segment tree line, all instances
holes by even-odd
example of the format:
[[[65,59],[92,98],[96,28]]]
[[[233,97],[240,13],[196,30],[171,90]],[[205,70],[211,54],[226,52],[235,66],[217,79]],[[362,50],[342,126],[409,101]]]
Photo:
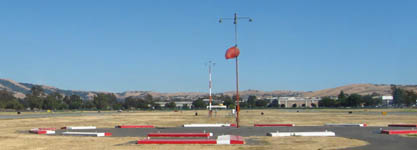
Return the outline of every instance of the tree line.
[[[57,92],[48,94],[45,93],[41,86],[33,86],[28,94],[22,99],[18,99],[11,92],[4,90],[0,90],[0,109],[9,109],[22,110],[29,107],[32,110],[40,109],[49,110],[62,110],[66,109],[75,110],[108,110],[131,109],[177,109],[175,101],[168,102],[162,107],[159,103],[155,103],[152,95],[148,94],[141,98],[135,97],[128,97],[121,101],[118,101],[115,95],[111,93],[97,93],[92,100],[83,100],[80,96],[76,95],[64,96]],[[381,97],[377,94],[364,95],[352,94],[348,95],[341,91],[336,100],[329,97],[324,97],[319,102],[319,107],[371,107],[381,105],[382,101]],[[407,107],[416,105],[417,95],[414,91],[408,90],[392,85],[391,87],[393,98],[393,105],[398,107],[407,106]],[[274,100],[271,102],[266,99],[259,99],[255,96],[251,95],[244,103],[240,97],[240,108],[279,108],[278,100]],[[235,108],[235,102],[236,96],[221,95],[216,97],[221,103],[229,108]],[[203,101],[204,98],[200,98],[192,102],[191,106],[185,105],[179,109],[189,109],[190,107],[193,109],[206,109],[208,103]],[[219,105],[219,102],[213,102],[213,105]]]
[[[399,107],[405,106],[409,107],[417,104],[417,93],[411,90],[407,90],[400,88],[395,85],[391,85],[392,94],[393,98],[393,105]]]
[[[75,110],[109,110],[132,109],[140,109],[144,110],[151,109],[176,109],[176,103],[173,101],[166,103],[163,108],[160,104],[154,102],[152,95],[148,94],[142,98],[134,97],[128,97],[121,101],[118,101],[115,95],[111,93],[98,93],[94,96],[92,100],[83,100],[79,95],[64,96],[59,93],[55,92],[55,93],[46,94],[41,86],[33,86],[28,94],[25,95],[25,98],[21,99],[16,98],[12,93],[6,90],[0,90],[0,109],[8,109],[23,110],[27,108],[31,110],[41,109],[46,110],[68,110],[66,109]],[[197,109],[202,109],[206,107],[205,102],[201,99],[192,102],[192,108]],[[188,109],[189,107],[185,104],[182,109]]]
[[[382,98],[377,94],[372,94],[363,96],[358,94],[352,94],[348,95],[341,91],[338,96],[337,99],[335,99],[328,97],[323,97],[319,102],[319,106],[322,107],[368,107],[377,106],[382,104]]]
[[[250,95],[247,100],[248,101],[242,101],[242,99],[243,98],[239,97],[239,104],[240,108],[263,108],[274,107],[278,107],[278,100],[274,100],[271,104],[270,101],[266,99],[259,99],[255,96],[254,95]],[[222,95],[217,98],[222,101],[223,101],[223,105],[227,106],[227,108],[235,108],[236,106],[236,95],[234,95],[231,97],[227,95]]]
[[[51,110],[76,109],[107,109],[112,108],[116,109],[121,108],[121,103],[118,102],[114,94],[108,94],[100,93],[95,96],[92,101],[86,101],[82,100],[80,96],[76,95],[66,96],[61,95],[61,94],[56,92],[48,94],[45,93],[41,86],[33,86],[28,94],[25,95],[25,98],[21,99],[17,99],[11,92],[4,90],[0,90],[0,109],[9,109],[22,110],[26,108],[30,108],[32,110],[38,109]]]
[[[368,95],[363,96],[356,94],[352,94],[348,95],[341,91],[336,100],[329,97],[323,97],[321,101],[319,101],[319,106],[322,107],[369,107],[380,106],[382,103],[382,97],[376,93]],[[400,88],[395,85],[391,85],[392,96],[393,96],[392,104],[383,104],[386,105],[391,105],[395,107],[409,107],[414,105],[415,106],[417,102],[417,93],[411,90],[406,90],[402,88]]]

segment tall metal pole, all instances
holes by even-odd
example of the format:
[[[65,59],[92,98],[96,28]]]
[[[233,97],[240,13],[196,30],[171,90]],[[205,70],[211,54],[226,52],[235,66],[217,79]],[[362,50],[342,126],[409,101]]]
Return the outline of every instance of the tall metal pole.
[[[239,101],[239,82],[238,65],[238,57],[236,57],[236,104],[236,124],[238,129],[240,127],[239,122],[239,114],[240,110]],[[251,23],[252,19],[248,17],[239,17],[238,18],[237,13],[235,13],[233,18],[221,18],[219,21],[221,24],[222,20],[222,19],[225,20],[233,19],[235,27],[235,47],[239,46],[237,44],[238,33],[237,30],[237,24],[239,19],[249,19],[249,23],[250,21]]]
[[[239,122],[239,114],[240,110],[239,101],[239,83],[238,66],[238,55],[236,58],[236,124],[238,129],[240,127]],[[237,47],[237,19],[238,21],[237,13],[235,13],[234,16],[235,33],[235,46]]]
[[[209,117],[212,117],[212,75],[211,71],[212,63],[210,60],[208,66],[209,64]]]
[[[239,125],[239,114],[240,110],[239,99],[239,82],[238,67],[238,57],[236,57],[236,120],[237,128],[241,127]]]
[[[237,48],[237,36],[238,38],[237,33],[237,19],[238,21],[237,13],[235,13],[234,16],[235,32],[235,45]]]

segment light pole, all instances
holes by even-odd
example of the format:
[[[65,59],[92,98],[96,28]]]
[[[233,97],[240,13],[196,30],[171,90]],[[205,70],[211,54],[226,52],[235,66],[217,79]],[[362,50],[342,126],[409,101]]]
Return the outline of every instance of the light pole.
[[[209,117],[212,117],[212,66],[213,66],[216,64],[211,61],[208,62],[209,72]]]
[[[238,66],[238,56],[240,52],[239,51],[237,43],[237,28],[238,20],[244,19],[248,19],[249,22],[252,22],[252,19],[248,17],[238,17],[236,12],[234,15],[234,18],[221,18],[219,19],[219,23],[222,23],[223,20],[233,20],[233,22],[235,26],[235,46],[231,48],[230,48],[226,54],[226,59],[232,58],[236,58],[236,120],[237,128],[239,128],[239,114],[240,110],[239,101],[239,83]],[[230,56],[228,56],[229,50],[231,50],[232,48],[232,50],[234,54]]]

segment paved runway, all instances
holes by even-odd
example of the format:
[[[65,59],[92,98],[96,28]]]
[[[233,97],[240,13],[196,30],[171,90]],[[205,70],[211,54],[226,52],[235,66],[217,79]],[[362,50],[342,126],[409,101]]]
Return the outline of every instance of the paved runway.
[[[336,136],[348,138],[357,139],[369,142],[370,144],[362,147],[348,148],[350,149],[373,150],[390,150],[394,149],[403,150],[415,150],[417,147],[417,138],[408,137],[404,137],[396,135],[392,135],[380,134],[380,129],[410,129],[412,128],[374,127],[340,127],[318,126],[296,126],[294,127],[246,127],[236,128],[232,127],[212,128],[185,128],[181,127],[169,128],[138,128],[134,129],[130,128],[103,128],[95,130],[70,130],[73,131],[88,131],[111,132],[113,137],[146,137],[148,133],[157,132],[203,132],[205,131],[214,133],[214,137],[215,136],[226,134],[238,135],[247,137],[250,136],[266,136],[266,133],[278,131],[282,132],[291,131],[297,132],[308,131],[324,131],[326,130],[335,132]],[[278,140],[286,137],[270,137],[275,138]],[[66,130],[58,130],[57,133],[58,134]]]

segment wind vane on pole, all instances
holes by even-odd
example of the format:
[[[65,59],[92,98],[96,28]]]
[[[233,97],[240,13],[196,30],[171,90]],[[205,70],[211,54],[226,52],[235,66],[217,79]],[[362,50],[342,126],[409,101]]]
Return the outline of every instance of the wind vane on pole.
[[[227,50],[226,55],[225,54],[226,59],[236,58],[236,120],[237,128],[239,128],[239,114],[240,110],[239,101],[239,84],[238,65],[238,57],[240,53],[240,52],[237,46],[237,28],[238,20],[244,19],[248,19],[249,23],[250,22],[254,21],[251,18],[247,17],[238,17],[236,12],[234,15],[234,18],[220,18],[219,23],[222,23],[223,20],[233,20],[233,22],[235,26],[235,46],[232,47]]]

